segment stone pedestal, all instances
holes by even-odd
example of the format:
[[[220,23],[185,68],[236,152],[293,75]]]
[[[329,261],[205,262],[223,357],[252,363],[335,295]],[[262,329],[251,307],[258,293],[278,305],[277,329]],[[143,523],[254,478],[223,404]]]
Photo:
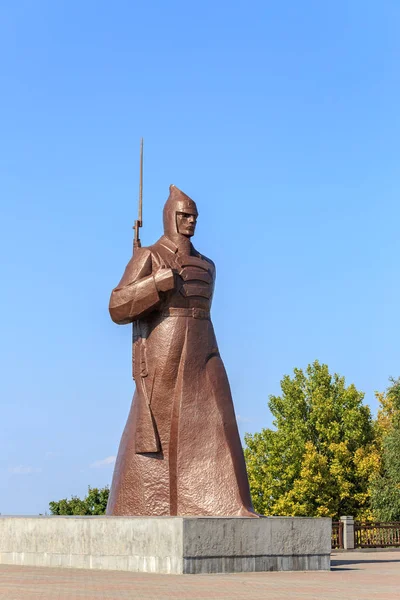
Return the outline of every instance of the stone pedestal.
[[[121,570],[136,572],[167,573],[181,574],[295,570],[330,570],[331,518],[307,518],[273,517],[254,519],[250,518],[176,517],[54,517],[0,517],[0,564],[7,564]]]

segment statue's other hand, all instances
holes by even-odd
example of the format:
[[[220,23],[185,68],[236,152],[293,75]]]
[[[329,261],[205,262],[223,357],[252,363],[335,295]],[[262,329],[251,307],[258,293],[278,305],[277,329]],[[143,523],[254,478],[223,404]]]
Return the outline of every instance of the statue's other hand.
[[[161,268],[154,276],[156,287],[159,292],[166,292],[175,288],[175,278],[174,273],[172,269],[166,268]]]

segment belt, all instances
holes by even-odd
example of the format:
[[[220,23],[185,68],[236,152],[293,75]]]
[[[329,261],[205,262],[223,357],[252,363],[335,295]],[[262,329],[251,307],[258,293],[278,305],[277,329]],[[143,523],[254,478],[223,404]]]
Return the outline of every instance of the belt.
[[[199,308],[169,308],[162,311],[161,314],[164,317],[191,317],[199,319],[210,319],[210,312],[207,310]]]

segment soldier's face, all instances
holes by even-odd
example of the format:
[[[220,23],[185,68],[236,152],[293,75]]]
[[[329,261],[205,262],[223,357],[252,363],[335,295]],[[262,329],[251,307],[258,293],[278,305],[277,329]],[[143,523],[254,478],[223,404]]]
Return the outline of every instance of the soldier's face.
[[[177,227],[178,233],[187,237],[191,237],[194,235],[197,221],[197,214],[192,214],[181,212],[177,212],[176,217]]]

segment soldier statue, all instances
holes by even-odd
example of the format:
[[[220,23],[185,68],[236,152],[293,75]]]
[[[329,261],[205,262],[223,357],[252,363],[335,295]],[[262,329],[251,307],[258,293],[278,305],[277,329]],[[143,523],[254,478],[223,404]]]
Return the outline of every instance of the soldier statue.
[[[195,231],[198,214],[195,202],[172,184],[163,212],[164,234],[153,246],[136,248],[119,284],[112,292],[109,307],[112,320],[118,324],[133,324],[133,370],[136,388],[129,416],[121,440],[115,467],[107,510],[108,515],[169,516],[257,516],[253,510],[242,447],[238,431],[229,383],[219,352],[210,315],[215,277],[215,264],[199,253],[190,242]]]

